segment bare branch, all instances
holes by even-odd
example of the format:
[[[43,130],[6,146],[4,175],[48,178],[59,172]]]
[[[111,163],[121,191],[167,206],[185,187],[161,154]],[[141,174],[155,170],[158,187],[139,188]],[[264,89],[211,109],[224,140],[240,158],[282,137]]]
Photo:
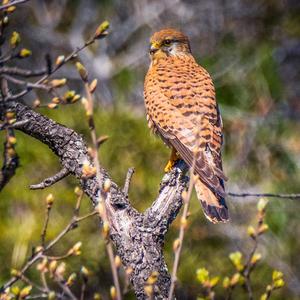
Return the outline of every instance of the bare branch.
[[[11,1],[8,3],[4,5],[1,5],[0,7],[0,11],[4,10],[12,6],[13,6],[17,5],[22,4],[29,1],[30,0],[15,0]]]
[[[47,73],[46,69],[35,71],[24,69],[23,69],[16,67],[8,67],[4,66],[6,67],[0,67],[0,74],[15,75],[25,77],[30,77],[41,76]]]
[[[132,177],[135,171],[135,169],[133,168],[129,168],[127,172],[127,173],[124,186],[123,189],[124,194],[127,196],[128,196],[129,190],[130,185]]]
[[[47,70],[47,74],[35,82],[30,84],[33,86],[33,87],[37,85],[38,86],[44,82],[46,80],[64,65],[68,62],[77,57],[78,53],[83,50],[90,45],[94,43],[96,39],[95,38],[95,37],[87,41],[80,47],[78,47],[66,57],[64,58],[62,62],[56,65],[53,69],[49,68],[48,69],[50,70]],[[28,86],[27,88],[18,93],[14,95],[9,95],[5,97],[5,101],[14,100],[18,99],[22,97],[32,90]]]
[[[173,248],[175,255],[172,271],[171,278],[171,284],[169,293],[168,298],[168,300],[172,300],[177,280],[177,273],[183,242],[185,232],[187,224],[187,220],[188,214],[189,204],[193,189],[194,185],[193,174],[193,169],[190,174],[191,174],[191,177],[187,194],[184,198],[184,207],[181,219],[181,223],[178,238],[174,241]]]
[[[129,276],[138,299],[147,299],[144,288],[148,277],[155,271],[159,274],[153,293],[154,299],[160,299],[167,298],[170,285],[170,279],[164,259],[162,246],[164,242],[164,237],[171,223],[177,215],[182,204],[182,193],[187,181],[185,174],[188,166],[181,160],[169,174],[165,175],[162,182],[159,196],[151,207],[143,214],[137,212],[130,204],[128,198],[116,184],[112,181],[109,191],[105,197],[105,203],[110,230],[110,236],[125,267],[134,270]],[[0,102],[0,119],[3,119],[3,108],[9,109],[15,112],[17,122],[28,121],[18,128],[25,133],[39,140],[48,146],[60,159],[63,168],[67,169],[79,179],[82,189],[90,198],[95,207],[99,201],[99,184],[95,176],[83,177],[83,165],[87,162],[92,165],[86,146],[81,136],[72,130],[49,119],[32,110],[23,104],[11,102]],[[104,169],[99,168],[104,182],[109,177]],[[26,270],[41,257],[41,256],[29,261]],[[60,238],[59,236],[47,246],[53,246]],[[63,235],[71,229],[67,228]],[[8,284],[12,285],[11,280]]]
[[[23,274],[34,264],[45,257],[45,253],[51,249],[55,245],[69,232],[77,227],[78,223],[88,218],[97,214],[97,213],[98,212],[94,211],[90,213],[81,217],[77,217],[74,215],[71,220],[67,225],[49,244],[45,246],[45,248],[41,247],[39,251],[35,252],[32,257],[28,260],[24,267],[20,270],[18,275],[13,277],[8,281],[1,286],[0,287],[0,293],[4,291],[7,288],[11,286],[20,279]]]
[[[101,173],[99,157],[98,149],[99,145],[97,138],[94,119],[94,110],[93,97],[88,84],[87,73],[83,66],[79,63],[79,72],[84,83],[88,104],[86,108],[86,112],[88,117],[88,121],[94,150],[93,156],[94,160],[94,164],[96,167],[96,176],[101,196],[102,201],[106,201],[107,193],[110,188],[110,179],[109,182],[109,187],[106,187],[107,190],[104,189],[105,182],[103,179],[103,174]],[[121,300],[122,298],[121,290],[118,275],[117,269],[114,258],[114,252],[112,247],[111,242],[107,237],[106,233],[104,237],[106,240],[106,249],[109,259],[112,273],[113,277],[113,281],[116,289],[116,296],[117,300]],[[99,203],[103,208],[102,213],[99,214],[103,222],[108,224],[108,220],[106,208],[106,204]]]
[[[30,185],[30,189],[34,190],[39,189],[43,189],[52,185],[56,183],[64,178],[70,174],[70,171],[66,168],[62,168],[58,173],[44,180],[40,183],[38,184]]]
[[[41,237],[41,244],[44,249],[45,244],[45,240],[48,226],[50,214],[52,205],[47,205],[46,212],[46,216],[42,232]]]
[[[7,129],[7,135],[5,143],[4,141],[3,161],[3,165],[0,174],[0,192],[4,187],[14,175],[16,170],[19,165],[19,158],[15,150],[15,149],[14,145],[10,142],[8,141],[12,138],[14,138],[14,134],[12,130],[13,129]]]
[[[18,129],[16,128],[21,127],[25,125],[28,121],[29,120],[23,120],[23,121],[12,123],[14,124],[7,124],[5,123],[0,126],[0,131],[2,130],[11,128],[12,129]]]
[[[280,194],[272,193],[234,193],[230,192],[226,194],[232,197],[257,197],[274,198],[279,198],[292,199],[296,200],[300,199],[300,194],[284,194],[278,193]]]
[[[38,89],[43,89],[47,91],[48,91],[52,88],[44,84],[38,83],[33,83],[18,79],[9,75],[2,74],[1,76],[7,80],[8,81],[13,83],[17,85],[21,85],[25,86],[27,91],[29,91],[33,89],[33,88]]]
[[[144,215],[147,220],[155,229],[159,234],[165,235],[170,225],[177,215],[182,205],[182,193],[188,182],[188,177],[184,176],[188,170],[188,167],[184,161],[179,160],[171,171],[164,176],[161,182],[160,186],[159,195],[153,203],[150,208],[145,211]]]
[[[192,166],[190,170],[190,178],[189,185],[187,193],[185,193],[185,196],[182,196],[184,203],[183,213],[182,214],[180,227],[179,234],[178,238],[174,241],[173,246],[173,250],[175,254],[175,256],[172,270],[171,279],[170,292],[169,290],[168,300],[172,300],[174,292],[177,279],[177,273],[183,242],[184,237],[187,226],[187,222],[189,206],[190,201],[195,182],[195,177],[194,172],[196,163],[196,159],[197,153],[194,153],[193,161]],[[197,145],[196,149],[198,149],[200,145]],[[199,141],[200,139],[201,138],[196,139]]]
[[[179,161],[170,173],[166,174],[162,180],[159,195],[150,208],[144,213],[137,212],[130,204],[127,196],[112,180],[109,190],[103,199],[105,204],[110,231],[110,236],[126,269],[133,269],[129,276],[138,299],[148,299],[144,289],[148,279],[154,272],[158,272],[158,277],[153,287],[153,299],[164,299],[168,297],[171,281],[164,259],[163,250],[164,239],[170,225],[177,215],[182,205],[182,193],[187,183],[186,173],[188,168],[184,161]],[[81,136],[72,130],[51,120],[26,106],[20,103],[8,102],[0,102],[0,117],[2,121],[5,110],[9,109],[15,112],[16,118],[21,125],[18,129],[47,145],[60,159],[62,167],[65,168],[79,179],[82,190],[90,197],[94,206],[98,205],[100,195],[99,182],[95,176],[83,177],[83,165],[87,163],[93,166],[85,144]],[[109,177],[106,171],[100,167],[100,171],[104,182]],[[26,270],[42,256],[38,256],[29,261]],[[47,246],[54,246],[62,237],[58,237]],[[62,234],[63,236],[70,230],[69,226]],[[8,282],[9,286],[18,279]],[[77,226],[75,221],[71,226]]]
[[[74,300],[78,300],[76,296],[74,295],[70,289],[63,281],[64,280],[58,280],[56,281],[61,288],[70,298],[70,299]]]

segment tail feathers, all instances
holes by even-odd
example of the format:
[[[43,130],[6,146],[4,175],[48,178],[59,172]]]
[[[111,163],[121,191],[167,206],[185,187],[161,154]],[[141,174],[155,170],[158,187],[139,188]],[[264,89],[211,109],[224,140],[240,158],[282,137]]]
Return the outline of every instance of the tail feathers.
[[[214,223],[222,222],[226,222],[229,220],[229,216],[228,209],[225,202],[225,199],[222,197],[213,193],[202,181],[198,180],[197,180],[195,184],[196,194],[197,192],[197,197],[199,200],[202,206],[203,211],[205,215],[208,220]]]

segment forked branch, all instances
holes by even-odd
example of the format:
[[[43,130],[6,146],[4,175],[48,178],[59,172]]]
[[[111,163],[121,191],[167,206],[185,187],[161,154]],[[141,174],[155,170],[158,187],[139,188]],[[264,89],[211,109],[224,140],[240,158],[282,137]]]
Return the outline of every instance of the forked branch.
[[[164,238],[170,225],[177,215],[182,205],[182,193],[187,183],[186,173],[188,166],[181,160],[172,171],[163,177],[158,197],[145,213],[140,213],[133,208],[128,199],[127,192],[120,188],[112,181],[105,199],[105,206],[110,229],[110,236],[118,254],[121,258],[125,269],[132,269],[130,279],[138,299],[146,299],[150,296],[154,299],[167,299],[171,280],[164,260],[163,251]],[[11,101],[0,104],[0,119],[4,118],[3,112],[9,110],[14,111],[19,130],[37,139],[48,146],[59,158],[65,174],[69,173],[77,176],[83,190],[90,198],[94,207],[99,203],[100,195],[99,184],[95,176],[86,177],[83,171],[83,166],[88,164],[93,165],[85,144],[81,136],[71,129],[59,124],[36,112],[22,104]],[[100,168],[103,183],[109,176],[105,169]],[[151,290],[148,279],[156,275],[156,281],[151,280]]]

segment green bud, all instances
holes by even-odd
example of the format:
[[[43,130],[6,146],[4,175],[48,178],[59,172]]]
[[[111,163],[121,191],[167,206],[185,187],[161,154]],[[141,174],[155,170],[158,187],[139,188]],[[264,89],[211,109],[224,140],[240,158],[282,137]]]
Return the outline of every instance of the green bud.
[[[238,251],[232,253],[230,253],[229,258],[238,271],[244,270],[243,269],[244,267],[242,263],[242,253]]]
[[[16,294],[16,296],[20,294],[20,288],[18,286],[14,286],[12,288],[11,286],[11,291],[15,296]]]
[[[196,272],[197,280],[202,284],[209,280],[209,273],[207,269],[203,268],[199,268]]]
[[[267,295],[265,292],[260,298],[260,300],[267,300]]]
[[[257,263],[261,258],[262,257],[260,253],[256,253],[252,256],[251,260],[251,264],[253,265]]]
[[[109,28],[109,22],[107,21],[105,21],[101,23],[96,30],[94,36],[95,39],[97,39],[105,37],[107,34],[106,30]]]
[[[20,293],[20,298],[23,299],[27,297],[30,293],[32,289],[32,286],[27,286],[23,288]]]
[[[81,77],[84,82],[87,82],[88,78],[88,73],[85,67],[80,62],[76,62],[76,66],[77,70]]]
[[[18,32],[14,31],[12,34],[11,38],[10,39],[10,44],[12,48],[16,48],[19,44],[21,40],[20,36]]]
[[[283,273],[279,271],[275,270],[274,270],[272,274],[272,280],[275,281],[279,279],[282,279],[283,277]]]
[[[48,300],[55,300],[56,298],[56,293],[54,291],[50,291],[48,294]]]
[[[253,226],[249,226],[247,230],[248,235],[252,238],[255,238],[256,234],[255,230]]]
[[[73,285],[77,277],[76,273],[73,273],[68,277],[66,285],[67,284],[69,286]]]
[[[239,283],[241,277],[240,273],[235,273],[232,277],[230,281],[230,285],[233,286],[234,286]]]
[[[230,285],[230,281],[229,277],[226,276],[223,280],[223,286],[226,290]]]
[[[24,48],[22,48],[19,53],[19,57],[24,58],[29,57],[32,53],[32,51],[28,49]]]
[[[267,292],[271,292],[273,289],[274,288],[270,285],[267,285],[266,290]]]
[[[272,284],[274,284],[274,288],[278,289],[279,288],[283,287],[285,283],[283,279],[279,279],[277,280]]]
[[[262,198],[261,198],[258,203],[257,206],[258,211],[261,212],[265,211],[265,209],[268,203],[268,199]]]
[[[260,225],[258,229],[258,233],[259,235],[267,231],[269,228],[268,224],[263,223],[263,224]]]
[[[217,276],[213,277],[213,278],[209,280],[210,285],[212,288],[216,286],[219,281],[219,277]]]

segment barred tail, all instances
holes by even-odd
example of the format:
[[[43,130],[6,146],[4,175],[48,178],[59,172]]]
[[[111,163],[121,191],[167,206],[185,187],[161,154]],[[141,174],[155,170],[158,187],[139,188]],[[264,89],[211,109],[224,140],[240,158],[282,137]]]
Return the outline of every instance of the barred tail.
[[[195,184],[196,194],[197,192],[197,197],[200,202],[202,206],[203,211],[205,215],[208,220],[214,223],[222,222],[226,222],[229,220],[229,216],[228,209],[225,202],[225,199],[222,197],[213,193],[202,181],[198,180],[197,180]]]

